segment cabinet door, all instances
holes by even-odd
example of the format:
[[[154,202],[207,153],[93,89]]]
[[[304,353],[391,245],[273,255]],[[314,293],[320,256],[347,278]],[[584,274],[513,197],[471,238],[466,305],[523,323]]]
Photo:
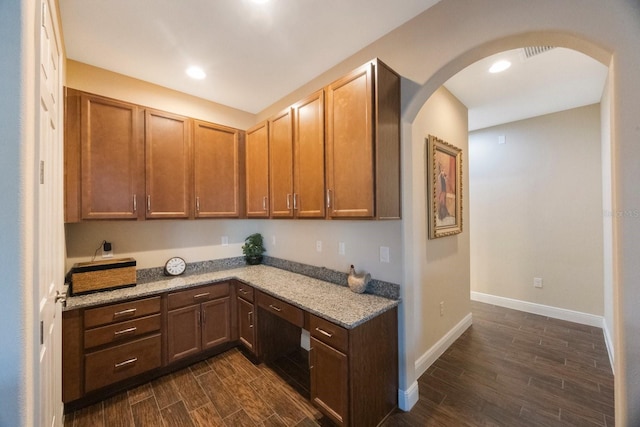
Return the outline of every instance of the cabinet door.
[[[195,218],[215,217],[236,218],[240,216],[239,199],[240,195],[239,190],[239,130],[203,122],[195,121],[194,142],[194,176]]]
[[[270,181],[270,201],[271,217],[278,218],[289,218],[293,217],[293,152],[292,109],[288,108],[273,118],[269,120],[269,159]]]
[[[231,340],[230,315],[231,308],[230,297],[226,297],[207,302],[201,304],[202,334],[202,350],[207,349]]]
[[[322,90],[294,105],[294,186],[295,190],[293,202],[296,216],[302,218],[323,218],[325,214],[325,161],[324,152],[325,148],[324,139],[324,92]]]
[[[190,124],[189,119],[159,111],[147,110],[145,118],[146,186],[146,198],[147,218],[187,218],[191,216],[191,157]]]
[[[330,217],[360,217],[365,218],[374,216],[374,194],[373,109],[373,64],[368,63],[327,87],[327,133],[326,137],[327,169],[327,201]]]
[[[255,353],[255,317],[254,304],[246,301],[244,299],[237,297],[238,309],[238,320],[240,341],[247,349]]]
[[[200,304],[169,311],[167,314],[167,362],[169,363],[200,352],[201,348]]]
[[[246,138],[245,162],[246,172],[246,201],[247,217],[258,218],[265,218],[269,216],[269,204],[268,200],[269,188],[269,158],[268,123],[264,122],[247,131]]]
[[[311,336],[310,368],[311,396],[312,402],[319,407],[321,411],[340,426],[348,425],[348,360],[346,355],[338,351],[316,339]]]
[[[139,192],[141,188],[143,156],[141,119],[138,108],[134,105],[87,94],[81,94],[81,160],[82,170],[81,189],[82,193],[81,202],[82,219],[134,219],[138,217],[137,207],[139,200],[142,196]]]

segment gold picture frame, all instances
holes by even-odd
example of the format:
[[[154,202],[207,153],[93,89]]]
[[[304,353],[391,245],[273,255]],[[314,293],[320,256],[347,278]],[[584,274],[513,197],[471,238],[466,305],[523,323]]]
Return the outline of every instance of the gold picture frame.
[[[462,233],[463,223],[462,215],[463,211],[462,200],[462,150],[430,134],[427,139],[427,156],[429,223],[429,239],[433,239]]]

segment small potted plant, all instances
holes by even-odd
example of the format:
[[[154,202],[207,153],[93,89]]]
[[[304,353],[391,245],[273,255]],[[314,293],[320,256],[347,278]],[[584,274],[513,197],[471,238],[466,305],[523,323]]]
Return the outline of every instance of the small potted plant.
[[[242,250],[245,257],[246,262],[250,265],[259,265],[262,261],[262,255],[266,250],[263,245],[263,239],[261,233],[255,233],[245,238],[245,243],[242,247]]]

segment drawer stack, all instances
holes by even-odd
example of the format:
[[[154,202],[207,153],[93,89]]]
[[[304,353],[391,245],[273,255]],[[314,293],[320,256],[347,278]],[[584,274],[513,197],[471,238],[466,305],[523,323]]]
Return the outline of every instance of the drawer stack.
[[[84,311],[84,387],[86,393],[161,366],[161,333],[160,296],[146,299],[91,309]]]

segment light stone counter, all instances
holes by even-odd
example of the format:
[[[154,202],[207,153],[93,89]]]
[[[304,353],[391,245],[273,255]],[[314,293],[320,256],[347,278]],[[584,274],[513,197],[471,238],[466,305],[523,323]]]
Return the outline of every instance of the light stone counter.
[[[146,296],[232,279],[237,279],[260,290],[344,327],[350,329],[398,305],[400,301],[369,294],[356,294],[347,287],[334,284],[270,266],[258,265],[200,274],[179,277],[139,284],[132,287],[78,296],[67,297],[65,310],[70,310]]]

